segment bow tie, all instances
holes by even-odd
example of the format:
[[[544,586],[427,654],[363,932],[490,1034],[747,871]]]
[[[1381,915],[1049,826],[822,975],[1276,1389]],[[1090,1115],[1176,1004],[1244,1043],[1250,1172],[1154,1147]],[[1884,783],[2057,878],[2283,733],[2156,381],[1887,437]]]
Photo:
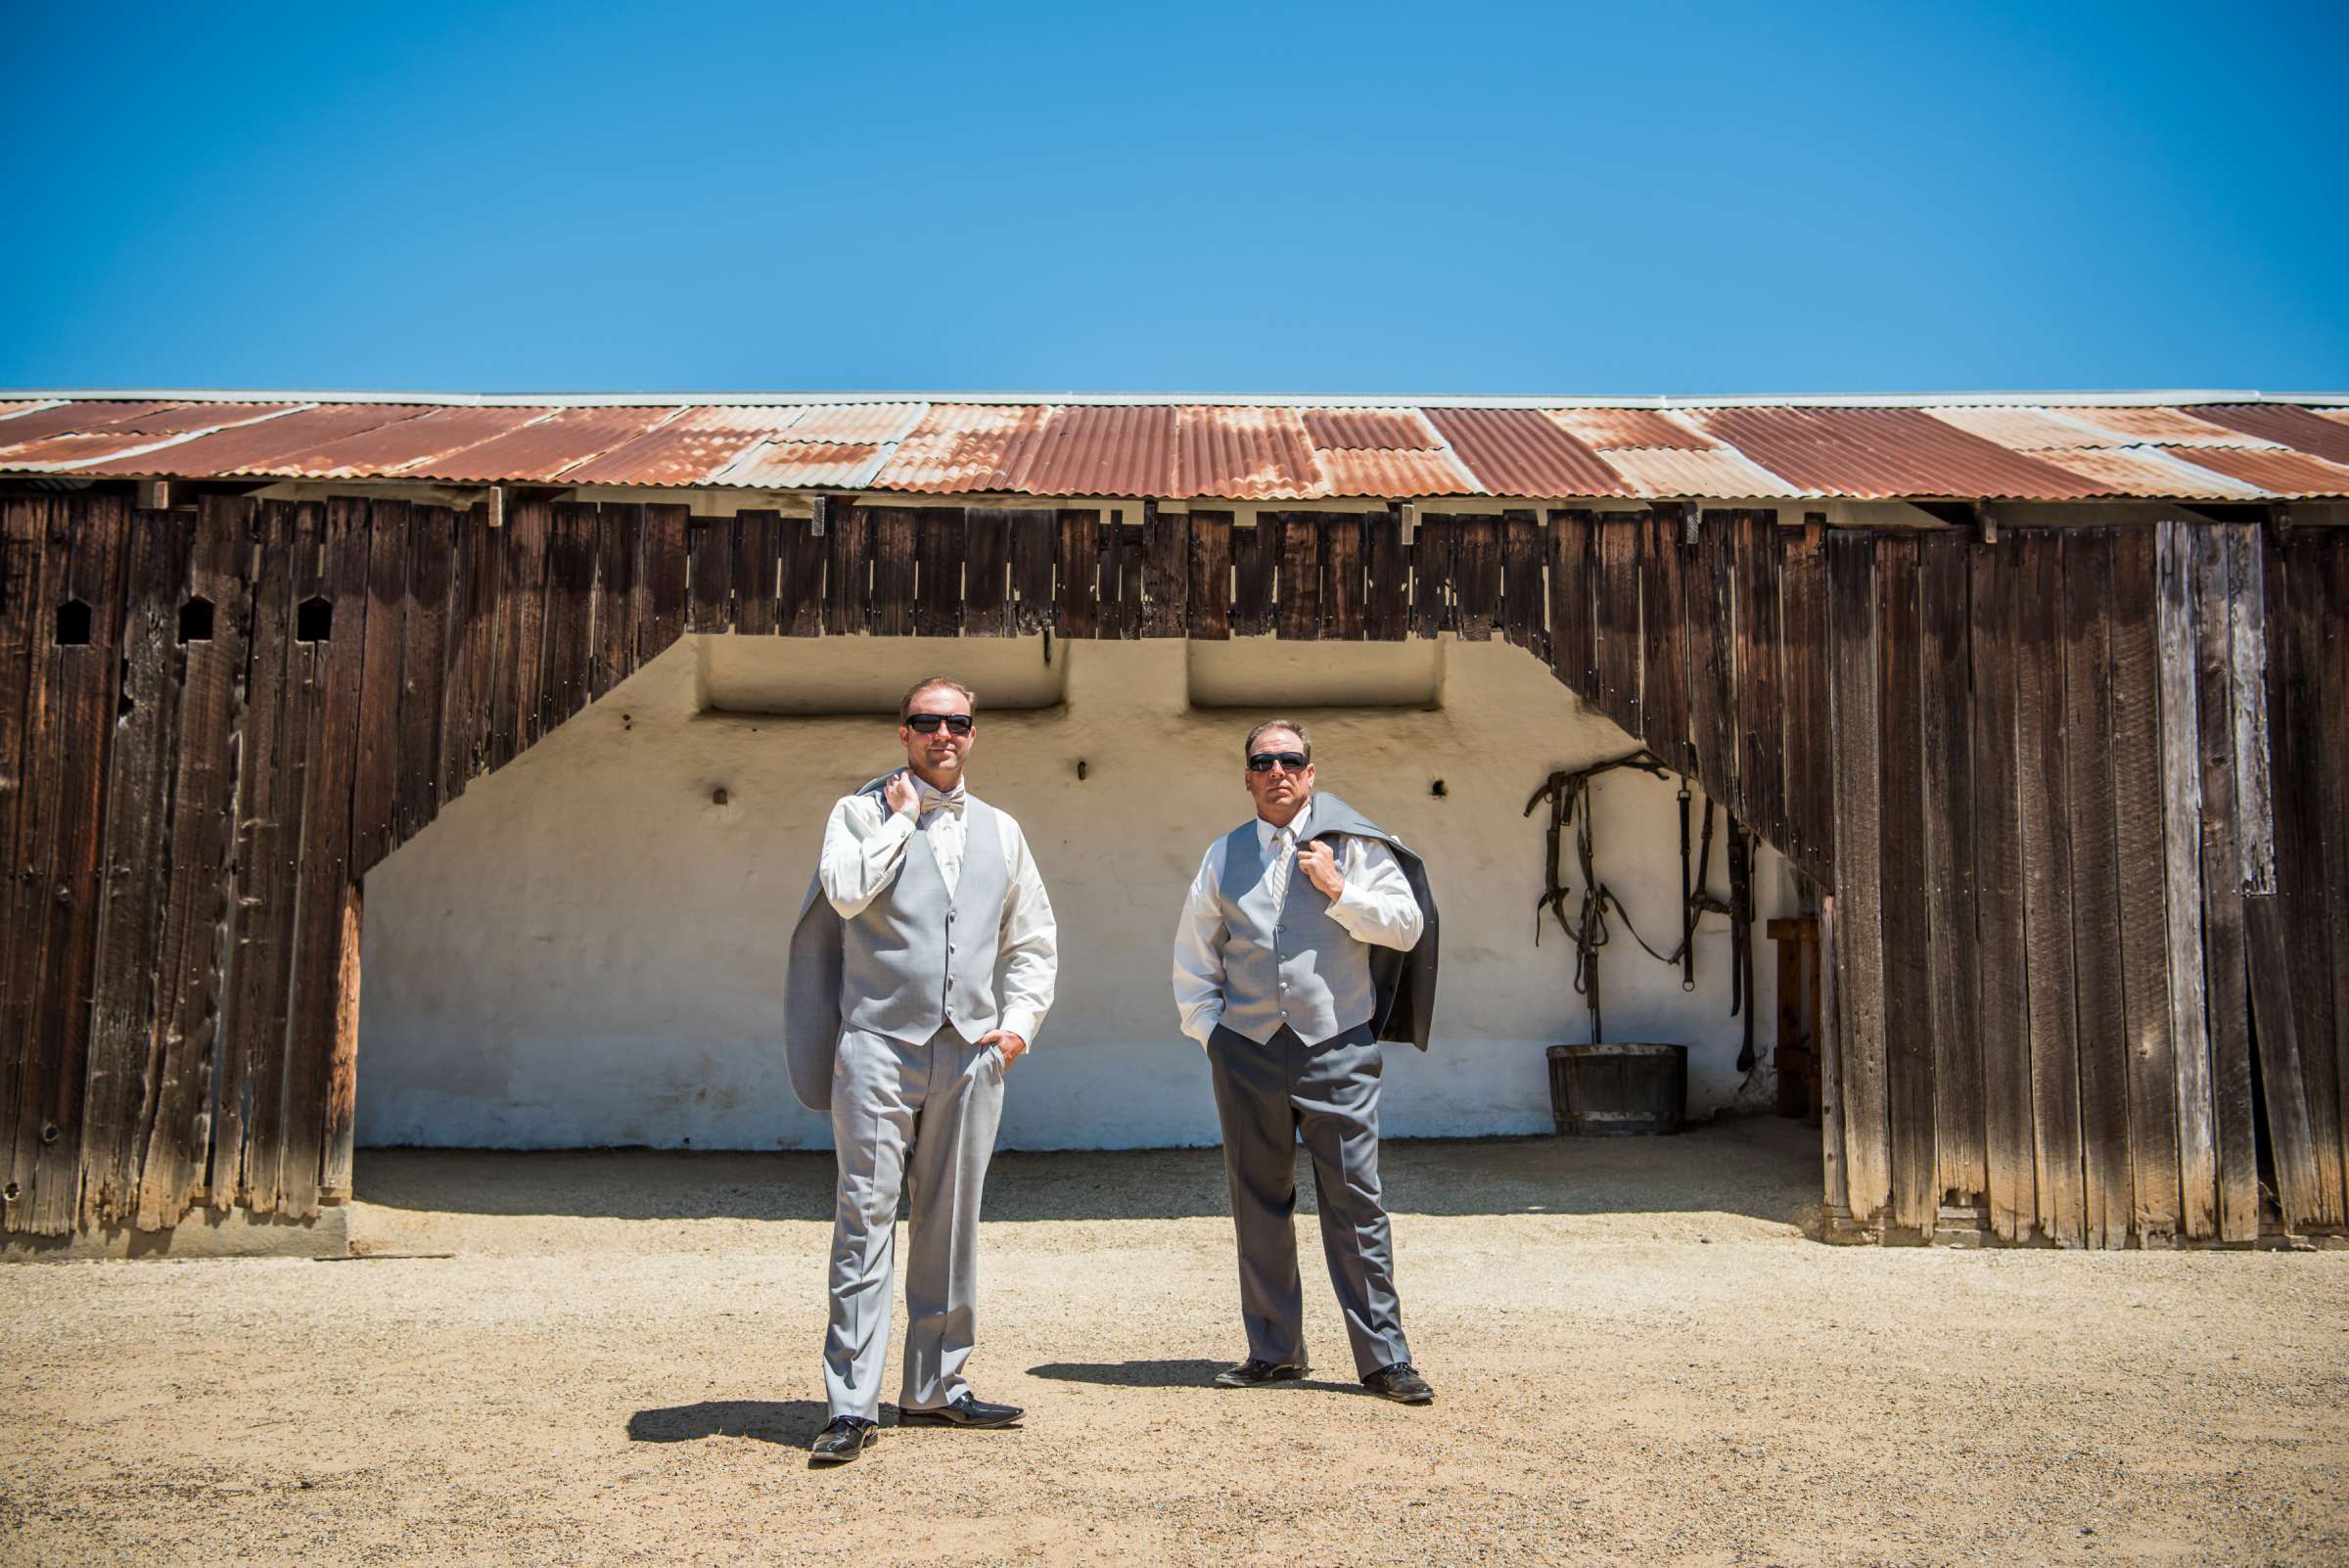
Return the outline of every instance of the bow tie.
[[[917,807],[918,814],[926,815],[934,811],[943,809],[959,816],[964,812],[966,797],[960,790],[948,795],[924,787]]]

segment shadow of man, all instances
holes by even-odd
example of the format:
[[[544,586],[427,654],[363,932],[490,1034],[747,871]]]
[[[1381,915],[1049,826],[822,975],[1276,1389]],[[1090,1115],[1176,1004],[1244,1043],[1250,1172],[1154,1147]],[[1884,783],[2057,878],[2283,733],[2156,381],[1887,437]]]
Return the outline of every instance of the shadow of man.
[[[805,1447],[828,1417],[825,1403],[813,1400],[769,1401],[756,1400],[725,1400],[640,1410],[628,1417],[627,1434],[631,1442],[674,1443],[695,1441],[713,1437],[744,1437],[790,1447]]]
[[[1106,1363],[1048,1362],[1028,1368],[1030,1376],[1127,1388],[1191,1387],[1212,1388],[1214,1375],[1226,1369],[1228,1362],[1202,1359],[1167,1359]],[[1359,1385],[1308,1378],[1274,1386],[1284,1388],[1361,1393]]]

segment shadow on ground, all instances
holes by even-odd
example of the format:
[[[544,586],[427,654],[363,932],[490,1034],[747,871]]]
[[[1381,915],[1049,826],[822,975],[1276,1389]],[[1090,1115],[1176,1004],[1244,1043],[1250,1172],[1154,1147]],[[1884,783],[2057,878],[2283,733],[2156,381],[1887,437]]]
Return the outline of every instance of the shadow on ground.
[[[1215,1387],[1213,1377],[1232,1363],[1203,1359],[1173,1359],[1095,1363],[1049,1362],[1029,1367],[1029,1376],[1121,1388]],[[1252,1397],[1292,1389],[1370,1395],[1359,1383],[1316,1379],[1310,1377],[1269,1385],[1260,1391],[1249,1391]]]
[[[1795,1121],[1758,1117],[1717,1120],[1676,1137],[1590,1138],[1389,1139],[1382,1153],[1382,1181],[1392,1213],[1447,1216],[1723,1213],[1792,1224],[1804,1223],[1819,1201],[1819,1132]],[[385,1209],[477,1215],[828,1222],[834,1210],[834,1161],[828,1152],[735,1153],[636,1150],[538,1151],[367,1149],[355,1160],[356,1199]],[[1128,1151],[1005,1152],[994,1158],[986,1189],[985,1216],[990,1221],[1105,1221],[1226,1217],[1228,1211],[1221,1152],[1213,1148]],[[1312,1176],[1300,1152],[1299,1212],[1314,1212]]]
[[[627,1435],[631,1442],[669,1443],[691,1442],[714,1437],[742,1437],[792,1447],[805,1447],[828,1419],[826,1404],[813,1400],[769,1401],[754,1400],[728,1400],[639,1410],[628,1419]]]

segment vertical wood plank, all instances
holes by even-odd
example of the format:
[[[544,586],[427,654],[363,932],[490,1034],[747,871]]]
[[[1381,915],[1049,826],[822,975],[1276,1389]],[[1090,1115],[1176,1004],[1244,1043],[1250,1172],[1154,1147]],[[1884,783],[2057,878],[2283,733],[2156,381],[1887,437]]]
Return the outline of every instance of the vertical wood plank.
[[[323,1204],[345,1204],[351,1197],[354,1145],[361,936],[362,883],[354,880],[344,885],[333,953],[315,955],[313,961],[331,969],[333,994],[331,1038],[328,1050],[323,1156],[317,1200]]]
[[[670,648],[683,633],[689,603],[690,549],[689,545],[690,508],[683,503],[650,503],[646,504],[641,595],[636,614],[637,634],[636,663],[641,668]]]
[[[2019,619],[2021,633],[2016,646],[2018,764],[2023,858],[2027,993],[2032,1063],[2035,1176],[2039,1228],[2061,1244],[2079,1246],[2088,1240],[2087,1199],[2082,1166],[2079,1054],[2075,1035],[2071,821],[2067,806],[2070,769],[2066,748],[2065,569],[2062,535],[2047,530],[2021,530],[2011,536],[2021,564]]]
[[[394,842],[404,842],[423,830],[438,814],[442,764],[440,753],[451,640],[451,592],[456,574],[457,519],[451,508],[422,505],[413,512],[408,599],[403,624],[404,645],[400,661],[400,722]]]
[[[2289,542],[2265,551],[2266,679],[2268,737],[2271,746],[2276,894],[2253,899],[2255,1043],[2262,1084],[2268,1087],[2271,1127],[2275,1127],[2276,1081],[2283,1072],[2283,1059],[2269,1052],[2268,1013],[2259,1010],[2259,969],[2281,964],[2273,990],[2290,1010],[2301,1105],[2306,1124],[2309,1153],[2305,1202],[2296,1212],[2286,1209],[2293,1229],[2342,1224],[2342,1143],[2333,1051],[2334,1027],[2326,931],[2329,881],[2338,873],[2330,864],[2319,790],[2326,730],[2338,735],[2344,715],[2325,713],[2320,678],[2323,614],[2307,532],[2296,530]],[[2271,930],[2281,942],[2257,940]],[[2279,1134],[2278,1161],[2283,1162],[2283,1141]]]
[[[1976,854],[1971,788],[1970,544],[1965,533],[1953,530],[1918,535],[1918,594],[1922,647],[1919,669],[1923,755],[1922,834],[1929,940],[1935,1187],[1942,1200],[1968,1204],[1986,1198],[1988,1187],[1983,1037],[1977,1011]]]
[[[1057,515],[1047,508],[1020,509],[1011,515],[1011,574],[1016,596],[1014,623],[1018,634],[1032,634],[1051,625],[1054,612],[1059,530]]]
[[[963,623],[965,635],[994,637],[1010,634],[1014,628],[1011,622],[1010,545],[1012,513],[1005,508],[970,507],[963,512],[966,593]]]
[[[1683,623],[1688,651],[1690,723],[1698,782],[1705,795],[1735,812],[1740,808],[1735,772],[1733,648],[1734,616],[1729,538],[1732,513],[1707,510],[1703,515],[1697,543],[1687,558],[1683,586]],[[1871,893],[1865,917],[1857,905],[1847,911],[1857,940],[1873,944],[1879,909]],[[1867,679],[1874,680],[1872,628],[1867,646],[1872,651]],[[1862,936],[1859,922],[1865,919],[1867,935]],[[1868,536],[1855,535],[1865,549]]]
[[[367,543],[366,608],[357,626],[335,625],[336,635],[362,636],[362,717],[358,726],[359,752],[349,812],[355,861],[363,870],[380,862],[392,846],[400,766],[402,664],[410,588],[411,506],[402,500],[352,503],[346,511],[339,501],[329,528],[356,529]]]
[[[2261,1227],[2248,980],[2248,945],[2236,808],[2234,649],[2230,552],[2223,529],[2201,525],[2188,530],[2190,596],[2196,611],[2194,655],[2201,804],[2199,856],[2207,1025],[2211,1041],[2211,1086],[2218,1174],[2218,1234],[2223,1241],[2255,1240]]]
[[[1099,627],[1099,588],[1098,512],[1091,509],[1059,509],[1056,515],[1057,544],[1053,623],[1064,637],[1096,637]]]
[[[1684,588],[1683,550],[1679,542],[1680,520],[1670,508],[1649,513],[1639,533],[1641,678],[1643,740],[1648,749],[1684,776],[1694,774],[1693,749],[1688,738],[1688,680],[1685,628],[1682,614]]]
[[[0,497],[0,1163],[11,1158],[30,1040],[31,988],[38,976],[38,928],[25,903],[37,886],[21,834],[28,831],[23,808],[39,771],[29,745],[45,691],[45,651],[54,613],[43,592],[43,552],[49,532],[48,510],[65,502],[53,496]],[[13,1225],[15,1204],[0,1191],[0,1223]]]
[[[1252,527],[1233,527],[1229,538],[1233,583],[1232,602],[1228,619],[1232,635],[1259,635],[1272,629],[1274,623],[1274,580],[1280,530],[1276,514],[1259,513]]]
[[[1735,527],[1737,619],[1735,687],[1738,707],[1735,730],[1739,745],[1738,772],[1745,791],[1749,824],[1773,845],[1783,846],[1787,838],[1783,753],[1784,695],[1780,685],[1782,645],[1776,512],[1765,509],[1739,512]]]
[[[864,509],[871,521],[872,590],[871,628],[875,634],[892,636],[910,635],[914,632],[915,552],[915,517],[913,509],[901,507],[873,507]]]
[[[2122,980],[2126,1109],[2132,1193],[2130,1228],[2142,1241],[2174,1241],[2182,1227],[2182,1184],[2178,1139],[2177,1056],[2171,1032],[2158,633],[2156,625],[2157,578],[2154,531],[2140,527],[2115,529],[2111,536],[2110,624],[2112,735],[2120,968]]]
[[[278,1180],[278,1210],[293,1217],[316,1214],[325,1159],[341,980],[342,929],[355,872],[350,823],[364,668],[363,623],[373,607],[370,532],[365,502],[329,501],[316,589],[334,606],[333,635],[310,645],[305,710],[307,764],[287,1048],[286,1120]]]
[[[2025,885],[2017,734],[2018,713],[2017,663],[2020,640],[2019,563],[2013,545],[1991,543],[1970,550],[1969,651],[1973,689],[1969,793],[1975,871],[1974,906],[1976,1025],[1981,1040],[1986,1195],[1993,1233],[2011,1242],[2029,1238],[2037,1230],[2029,1010],[2026,989]]]
[[[2076,1032],[2080,1063],[2082,1146],[2090,1246],[2119,1246],[2127,1239],[2133,1201],[2127,1103],[2128,1041],[2124,1026],[2125,997],[2121,972],[2117,807],[2112,761],[2113,727],[2111,638],[2112,534],[2106,529],[2070,531],[2064,543],[2067,779],[2071,834]]]
[[[1401,509],[1393,506],[1368,515],[1365,521],[1365,544],[1369,576],[1365,615],[1365,635],[1374,640],[1401,640],[1408,636],[1411,596],[1409,552],[1404,541]]]
[[[1320,517],[1313,513],[1290,513],[1282,517],[1279,527],[1280,549],[1278,575],[1278,635],[1289,640],[1317,640],[1321,633],[1322,599]]]
[[[1840,1045],[1841,1030],[1837,977],[1839,966],[1835,896],[1830,893],[1819,898],[1819,945],[1820,950],[1819,1009],[1821,1138],[1823,1197],[1831,1216],[1849,1217],[1850,1201],[1843,1095],[1843,1065]]]
[[[1512,509],[1502,512],[1500,523],[1502,569],[1502,625],[1507,641],[1531,651],[1544,666],[1550,662],[1546,630],[1546,586],[1543,568],[1547,545],[1543,530],[1532,509]]]
[[[1453,626],[1452,587],[1456,551],[1456,530],[1449,518],[1421,514],[1411,545],[1411,631],[1415,637],[1431,638]]]
[[[1189,514],[1191,542],[1190,582],[1188,591],[1189,636],[1205,640],[1223,640],[1231,634],[1230,623],[1233,523],[1230,512],[1194,510]]]
[[[1783,620],[1781,669],[1785,707],[1785,769],[1788,853],[1801,871],[1822,886],[1832,886],[1834,827],[1828,685],[1824,516],[1811,512],[1800,530],[1784,530],[1779,537]]]
[[[552,512],[545,502],[529,501],[511,508],[504,528],[505,549],[501,572],[501,625],[491,767],[501,767],[536,740],[543,677],[546,609],[548,538]]]
[[[824,611],[825,576],[829,552],[829,539],[814,532],[815,519],[785,517],[780,524],[780,594],[777,610],[777,630],[786,635],[805,638],[821,635]],[[996,583],[999,595],[1001,585],[999,569]],[[1000,598],[995,613],[1000,617]]]
[[[603,505],[599,526],[595,584],[594,633],[595,648],[590,678],[590,699],[602,698],[629,677],[635,671],[638,629],[635,619],[640,595],[645,507],[639,503],[614,503]]]
[[[251,592],[245,576],[254,507],[251,500],[207,497],[200,505],[192,532],[187,593],[212,606],[211,634],[180,645],[178,736],[168,796],[171,813],[156,987],[156,1027],[159,1043],[158,1088],[144,1126],[136,1223],[151,1230],[178,1222],[204,1179],[220,1023],[221,989],[232,909],[232,866],[239,756],[234,740],[252,621]]]
[[[1453,548],[1452,559],[1453,610],[1451,623],[1457,635],[1464,641],[1489,641],[1500,618],[1502,566],[1497,520],[1486,514],[1464,515],[1452,520]]]
[[[2337,1153],[2349,1158],[2349,740],[2339,721],[2349,711],[2349,560],[2343,532],[2337,530],[2307,531],[2301,540],[2305,554],[2296,567],[2295,600],[2305,600],[2309,629],[2319,639],[2316,713],[2332,715],[2314,735],[2314,786],[2319,811],[2319,825],[2326,846],[2326,907],[2321,923],[2323,970],[2329,972],[2331,990]],[[2344,1212],[2349,1212],[2349,1191],[2343,1192]]]
[[[733,574],[734,630],[747,635],[773,635],[778,628],[781,517],[775,510],[745,510],[737,514],[735,529],[735,561]]]
[[[1186,634],[1189,617],[1190,570],[1190,514],[1186,511],[1164,511],[1155,500],[1145,500],[1143,507],[1146,538],[1144,568],[1144,612],[1141,634],[1146,637],[1179,637]]]
[[[1885,973],[1881,882],[1882,761],[1873,537],[1857,531],[1829,535],[1828,550],[1833,680],[1831,692],[1835,754],[1834,792],[1838,833],[1834,969],[1845,1165],[1850,1210],[1864,1222],[1885,1212],[1893,1201],[1886,1060]],[[1692,722],[1699,722],[1697,693],[1712,682],[1698,670],[1697,625],[1691,619]],[[1698,577],[1705,585],[1718,580],[1701,554]],[[1717,538],[1725,530],[1708,520],[1705,535]],[[1708,591],[1690,605],[1699,610],[1712,599]]]
[[[1931,1234],[1938,1216],[1932,945],[1924,836],[1917,826],[1925,821],[1921,695],[1923,636],[1918,600],[1918,543],[1913,537],[1879,536],[1876,542],[1877,624],[1883,821],[1895,826],[1881,836],[1881,899],[1884,959],[1884,999],[1893,1219],[1903,1227]]]
[[[685,630],[695,634],[718,634],[732,630],[734,623],[734,576],[738,562],[737,520],[735,516],[701,516],[690,520],[688,540],[690,584]],[[855,624],[842,629],[868,629],[862,616],[864,605],[860,595],[854,605],[846,609]],[[861,523],[863,509],[856,509],[856,516]],[[843,534],[849,531],[843,519]]]
[[[2155,616],[2166,987],[2169,1028],[2173,1043],[2181,1185],[2181,1228],[2188,1239],[2209,1239],[2218,1233],[2218,1163],[2210,1033],[2207,1026],[2199,859],[2202,801],[2190,524],[2167,520],[2155,526],[2156,573]]]
[[[295,670],[297,611],[304,579],[314,578],[315,567],[298,571],[297,557],[315,559],[324,518],[316,503],[263,502],[259,512],[248,701],[239,721],[233,934],[209,1175],[206,1182],[212,1208],[226,1209],[250,1195],[255,1144],[265,1143],[272,1208],[283,1107],[284,1041],[291,992],[294,919],[304,800],[299,680]]]
[[[2234,707],[2234,759],[2238,847],[2242,855],[2241,884],[2245,895],[2267,895],[2277,890],[2273,779],[2271,773],[2270,706],[2264,702],[2242,701]],[[2224,525],[2229,564],[2233,683],[2238,695],[2264,690],[2270,649],[2265,540],[2257,524]]]
[[[1611,513],[1600,515],[1595,528],[1597,564],[1593,592],[1595,652],[1597,674],[1596,707],[1629,734],[1636,737],[1644,732],[1639,690],[1642,648],[1640,625],[1639,540],[1646,523],[1640,514]]]
[[[80,1160],[80,1220],[117,1225],[135,1218],[140,1135],[158,1082],[155,1001],[164,866],[169,853],[168,786],[175,767],[180,689],[177,641],[191,532],[173,512],[136,511],[130,522],[118,689],[106,794]]]
[[[1322,519],[1324,558],[1323,568],[1326,596],[1324,620],[1329,636],[1342,640],[1361,640],[1366,633],[1366,580],[1364,555],[1365,520],[1360,516],[1331,515]]]
[[[917,631],[924,636],[953,636],[961,633],[963,614],[963,585],[966,538],[963,509],[954,507],[929,507],[916,510]]]
[[[1596,539],[1590,511],[1559,508],[1550,512],[1549,603],[1552,672],[1585,701],[1595,701],[1597,686],[1594,611],[1592,601]]]
[[[28,793],[23,829],[31,907],[23,909],[25,947],[41,933],[33,969],[13,979],[10,992],[32,1000],[9,1178],[16,1196],[5,1204],[8,1228],[38,1234],[65,1235],[77,1220],[107,779],[115,718],[132,511],[121,498],[100,495],[50,508],[43,553],[45,649],[38,654],[36,705],[27,715]],[[58,609],[70,602],[87,607],[86,640],[69,643],[59,636]]]
[[[440,749],[442,760],[441,799],[444,803],[461,795],[472,778],[486,768],[500,623],[501,530],[489,529],[486,504],[477,504],[461,517],[459,528],[460,560],[452,603],[451,649]]]
[[[593,641],[594,581],[599,515],[594,503],[562,502],[553,508],[547,558],[545,656],[536,737],[549,734],[584,707],[588,699]]]

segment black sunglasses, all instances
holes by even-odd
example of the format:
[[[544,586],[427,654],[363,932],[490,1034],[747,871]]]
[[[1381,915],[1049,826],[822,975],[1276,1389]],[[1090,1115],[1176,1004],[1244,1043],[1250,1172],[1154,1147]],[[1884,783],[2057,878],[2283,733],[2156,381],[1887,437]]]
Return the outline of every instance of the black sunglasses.
[[[915,733],[936,734],[942,725],[951,734],[957,736],[967,735],[973,730],[974,718],[968,714],[943,715],[927,713],[908,715],[904,721]]]
[[[1307,755],[1297,752],[1252,754],[1247,760],[1247,765],[1250,771],[1260,773],[1269,772],[1276,763],[1293,773],[1300,772],[1311,762]]]

